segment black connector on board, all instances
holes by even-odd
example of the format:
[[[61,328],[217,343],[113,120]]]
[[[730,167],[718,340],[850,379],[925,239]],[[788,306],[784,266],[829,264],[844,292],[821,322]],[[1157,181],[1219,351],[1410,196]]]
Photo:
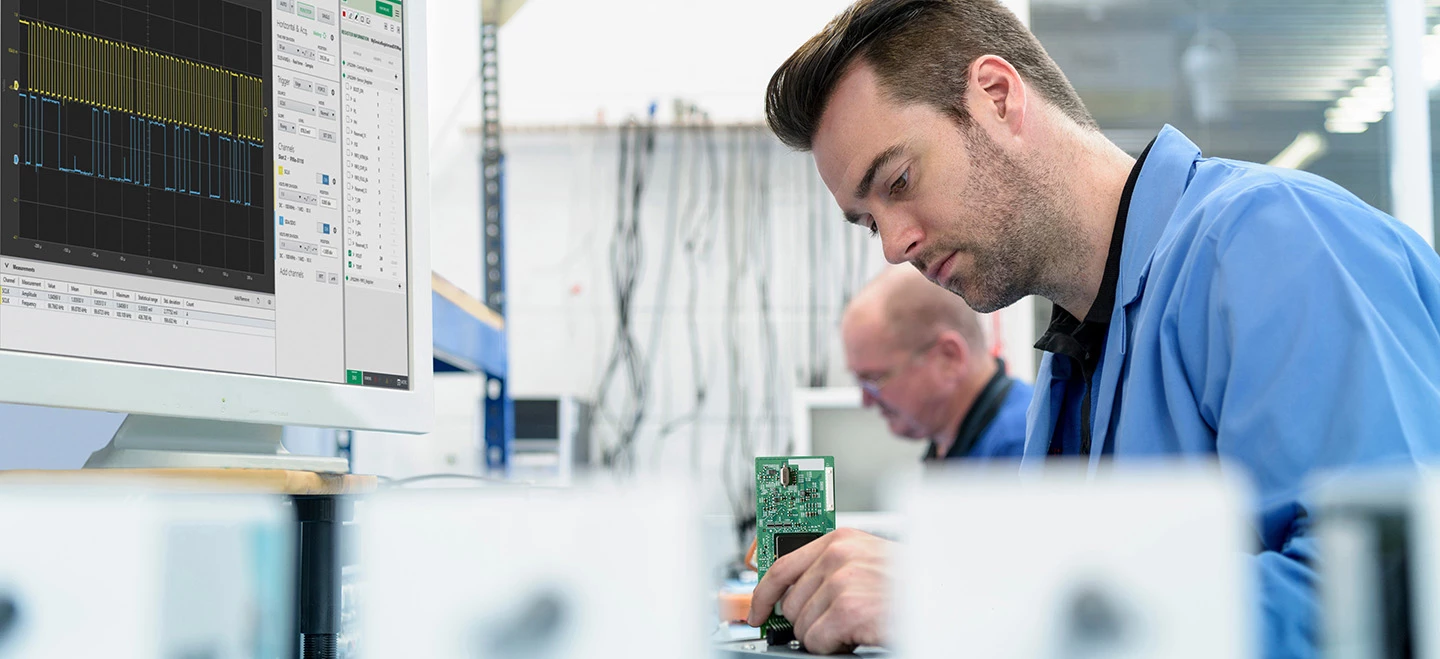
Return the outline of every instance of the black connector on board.
[[[777,620],[772,619],[765,635],[765,640],[768,646],[773,647],[779,646],[784,647],[796,639],[793,628],[788,620]]]

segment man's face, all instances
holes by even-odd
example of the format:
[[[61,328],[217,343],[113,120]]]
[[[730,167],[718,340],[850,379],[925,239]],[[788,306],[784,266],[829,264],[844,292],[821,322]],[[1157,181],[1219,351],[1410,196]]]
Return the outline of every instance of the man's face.
[[[927,358],[936,344],[900,347],[895,344],[895,338],[878,319],[848,320],[842,327],[842,335],[848,367],[860,382],[879,384],[878,392],[871,386],[862,387],[863,405],[878,407],[893,434],[912,439],[930,439],[943,430],[948,419],[947,412],[956,394],[955,387],[943,374],[934,360]]]
[[[823,116],[812,145],[822,179],[850,221],[879,234],[886,259],[892,263],[909,262],[933,281],[962,296],[974,310],[990,313],[1038,289],[1040,271],[1065,244],[1055,229],[1060,225],[1046,189],[1020,160],[1004,152],[988,135],[975,111],[986,111],[983,101],[971,104],[972,122],[968,129],[930,105],[895,103],[884,94],[871,67],[861,62],[840,80]]]

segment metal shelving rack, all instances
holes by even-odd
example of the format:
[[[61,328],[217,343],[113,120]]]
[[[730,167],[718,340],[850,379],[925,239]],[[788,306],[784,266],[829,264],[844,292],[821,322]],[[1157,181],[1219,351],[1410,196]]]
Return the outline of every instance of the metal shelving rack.
[[[508,472],[513,448],[514,420],[513,404],[508,391],[508,342],[505,329],[504,156],[502,151],[499,100],[497,39],[500,26],[518,10],[525,0],[481,0],[480,48],[479,53],[481,96],[481,148],[480,177],[482,231],[481,260],[483,301],[472,298],[439,276],[434,277],[435,370],[484,373],[487,381],[484,409],[484,461],[489,472]]]
[[[480,178],[482,231],[481,260],[483,300],[476,300],[437,275],[433,278],[435,372],[456,371],[483,373],[487,379],[484,407],[484,459],[489,472],[508,472],[513,448],[514,420],[513,404],[508,391],[508,343],[505,326],[504,165],[500,124],[497,38],[500,27],[524,4],[524,0],[481,0],[480,50],[479,55],[482,101]]]
[[[504,157],[502,153],[499,99],[497,38],[502,16],[498,2],[486,1],[483,6],[480,45],[480,65],[482,108],[482,136],[481,184],[483,228],[482,269],[485,304],[503,318],[505,310],[504,208]],[[485,430],[485,462],[488,470],[499,473],[507,470],[513,448],[514,422],[513,403],[508,393],[506,372],[486,371],[487,383],[484,408]]]

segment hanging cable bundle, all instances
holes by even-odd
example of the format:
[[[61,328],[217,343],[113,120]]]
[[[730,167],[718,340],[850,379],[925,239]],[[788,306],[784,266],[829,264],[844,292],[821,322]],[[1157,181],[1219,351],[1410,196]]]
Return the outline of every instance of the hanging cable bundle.
[[[621,127],[616,221],[610,249],[610,261],[617,318],[613,349],[599,383],[596,410],[605,410],[611,383],[623,369],[628,397],[615,420],[617,437],[614,445],[602,454],[604,466],[626,470],[633,469],[632,450],[636,435],[645,415],[649,368],[634,336],[633,323],[635,289],[643,264],[643,244],[640,226],[640,211],[648,170],[654,154],[654,113],[652,108],[650,120],[643,126],[630,122]]]
[[[754,248],[751,252],[753,266],[761,275],[754,277],[760,318],[760,334],[763,404],[761,422],[762,429],[769,438],[767,453],[773,454],[784,451],[781,439],[779,400],[781,390],[779,360],[778,333],[771,309],[772,303],[770,287],[772,265],[772,240],[760,238],[753,241]],[[752,132],[749,137],[753,145],[754,177],[754,190],[752,220],[755,226],[754,236],[772,230],[770,213],[772,177],[771,166],[771,141],[758,132]],[[753,450],[746,457],[747,466],[757,456]]]
[[[699,419],[706,402],[708,387],[697,313],[700,277],[700,263],[708,257],[709,245],[708,229],[712,226],[718,203],[718,178],[712,125],[702,113],[691,112],[700,116],[700,123],[677,129],[675,162],[688,162],[688,167],[672,171],[672,206],[681,208],[679,216],[670,226],[682,235],[687,278],[685,315],[693,392],[688,410],[667,422],[660,428],[657,438],[657,463],[667,438],[687,426],[692,428],[690,463],[692,473],[698,475],[700,471]],[[653,357],[658,347],[659,335],[653,333],[650,353]],[[686,139],[694,144],[687,152],[688,160],[681,157]],[[657,295],[657,305],[666,303],[666,295]],[[684,186],[680,185],[682,171],[689,174]],[[667,238],[666,250],[673,248],[672,238]],[[658,307],[656,329],[661,326]],[[702,170],[704,174],[704,188],[700,187]],[[707,209],[704,213],[700,212],[702,201]],[[684,194],[684,202],[678,200]]]
[[[740,183],[742,164],[749,161],[742,158],[740,130],[732,128],[726,134],[728,148],[725,171],[725,207],[727,214],[725,247],[727,266],[724,324],[728,370],[727,389],[729,406],[722,472],[727,500],[738,520],[751,505],[750,501],[754,494],[748,480],[736,477],[749,471],[745,456],[750,454],[749,392],[743,380],[745,376],[740,331],[741,283],[748,274],[749,261],[746,254],[750,241],[745,211],[740,198],[745,189]],[[736,469],[737,460],[742,469]]]

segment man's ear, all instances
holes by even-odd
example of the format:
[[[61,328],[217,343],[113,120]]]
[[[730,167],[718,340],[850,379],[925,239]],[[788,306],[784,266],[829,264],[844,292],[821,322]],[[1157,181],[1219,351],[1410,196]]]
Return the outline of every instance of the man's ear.
[[[950,372],[960,373],[967,367],[972,357],[972,352],[968,344],[959,333],[953,330],[943,330],[937,338],[937,345],[936,350],[951,364],[955,366]]]
[[[1003,58],[993,55],[985,55],[978,58],[971,64],[967,89],[968,105],[972,119],[984,126],[998,129],[1003,134],[1017,135],[1023,127],[1029,107],[1027,86],[1017,70]]]

